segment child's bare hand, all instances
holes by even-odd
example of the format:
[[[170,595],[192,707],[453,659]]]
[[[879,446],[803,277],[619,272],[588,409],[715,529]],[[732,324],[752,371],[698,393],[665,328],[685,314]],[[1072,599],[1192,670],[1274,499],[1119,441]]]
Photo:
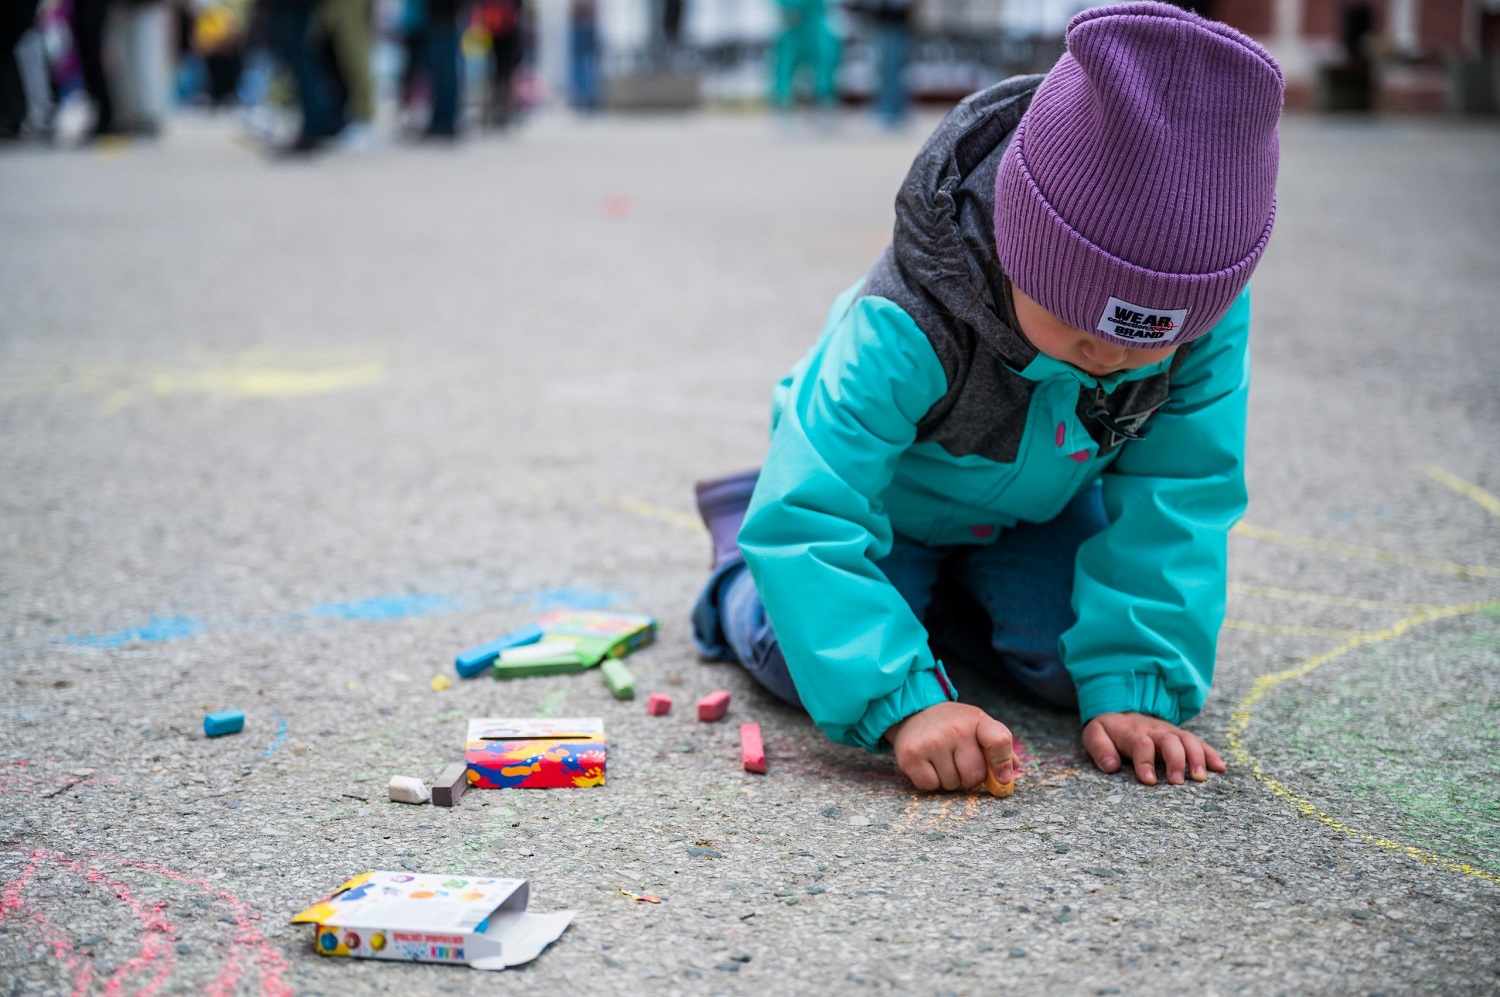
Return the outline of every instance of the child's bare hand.
[[[1082,733],[1083,744],[1098,768],[1109,774],[1119,770],[1122,756],[1132,760],[1138,781],[1148,785],[1156,785],[1155,761],[1160,757],[1166,769],[1167,781],[1174,785],[1183,783],[1185,773],[1195,781],[1206,781],[1207,771],[1226,772],[1226,765],[1214,748],[1196,736],[1164,720],[1139,713],[1103,713],[1089,721]]]
[[[886,731],[885,738],[893,747],[898,765],[916,787],[923,791],[973,789],[985,782],[987,757],[999,782],[1008,783],[1013,780],[1015,767],[1011,734],[1007,727],[976,707],[952,701],[934,705],[902,720]]]

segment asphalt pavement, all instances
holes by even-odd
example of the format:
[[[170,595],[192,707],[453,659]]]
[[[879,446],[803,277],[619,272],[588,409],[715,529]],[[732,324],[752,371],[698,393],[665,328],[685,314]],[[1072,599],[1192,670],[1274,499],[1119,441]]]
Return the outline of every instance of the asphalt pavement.
[[[959,690],[1013,726],[1028,761],[1013,798],[914,793],[887,758],[836,746],[729,665],[699,661],[685,619],[710,555],[691,510],[693,480],[756,465],[764,454],[769,388],[813,341],[832,297],[859,278],[886,243],[895,189],[932,118],[896,137],[863,125],[777,127],[761,115],[535,121],[515,136],[283,164],[243,143],[231,119],[181,118],[160,142],[0,154],[0,993],[356,993],[1481,994],[1500,988],[1500,287],[1500,128],[1439,120],[1287,119],[1276,236],[1256,277],[1249,514],[1232,542],[1230,607],[1210,703],[1190,727],[1224,750],[1231,772],[1201,785],[1147,787],[1093,770],[1077,744],[1076,720],[1018,701],[959,670]],[[533,964],[501,973],[323,957],[291,915],[369,869],[528,878],[535,910],[576,909],[573,926]],[[602,717],[609,740],[608,784],[589,789],[470,791],[453,810],[388,802],[391,775],[431,778],[460,755],[469,716]],[[642,698],[619,703],[593,673],[431,687],[459,651],[561,606],[654,614],[660,640],[629,658]],[[770,771],[741,771],[737,724],[762,724]],[[242,733],[206,739],[202,715],[226,707],[246,712]],[[725,721],[697,723],[691,704],[718,687],[734,695]],[[674,697],[671,716],[645,714],[650,691]]]

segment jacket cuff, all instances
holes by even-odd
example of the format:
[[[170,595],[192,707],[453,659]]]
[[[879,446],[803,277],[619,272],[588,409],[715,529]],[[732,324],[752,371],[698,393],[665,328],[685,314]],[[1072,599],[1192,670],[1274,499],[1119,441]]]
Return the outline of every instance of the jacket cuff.
[[[1178,697],[1169,689],[1160,674],[1144,672],[1125,672],[1091,676],[1076,683],[1081,720],[1084,724],[1100,714],[1118,712],[1135,712],[1157,717],[1175,725],[1184,721]]]
[[[890,745],[882,739],[885,731],[898,722],[922,710],[939,703],[957,700],[957,695],[940,662],[935,662],[932,669],[915,669],[909,672],[903,684],[888,695],[870,702],[864,715],[852,731],[853,741],[868,751],[880,753],[890,751]]]

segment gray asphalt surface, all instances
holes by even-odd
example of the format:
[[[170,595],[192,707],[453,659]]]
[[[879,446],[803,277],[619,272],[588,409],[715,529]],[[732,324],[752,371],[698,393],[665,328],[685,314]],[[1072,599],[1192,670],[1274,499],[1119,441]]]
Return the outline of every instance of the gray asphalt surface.
[[[835,746],[728,666],[698,661],[685,622],[709,554],[691,515],[691,482],[760,462],[770,386],[811,342],[833,295],[859,277],[884,245],[894,190],[921,136],[776,130],[761,117],[538,122],[518,137],[294,164],[269,163],[239,143],[229,122],[185,119],[158,145],[0,155],[0,992],[220,993],[1494,993],[1500,979],[1500,394],[1500,129],[1438,121],[1287,120],[1277,233],[1257,279],[1249,528],[1233,539],[1231,602],[1213,695],[1192,727],[1228,753],[1232,771],[1203,785],[1149,788],[1091,770],[1071,719],[1020,703],[960,672],[960,691],[1013,725],[1032,759],[1012,799],[913,794],[888,760]],[[530,878],[537,910],[577,909],[566,935],[528,968],[501,973],[323,958],[288,917],[361,870],[401,869]],[[605,789],[470,792],[453,811],[386,802],[391,774],[432,778],[460,752],[468,716],[603,716],[611,745]],[[657,615],[662,639],[630,659],[643,700],[616,703],[593,674],[429,688],[459,650],[562,606],[605,606]],[[749,776],[738,767],[737,724],[763,724],[771,772]],[[692,702],[720,686],[735,694],[725,723],[697,724]],[[204,711],[245,709],[243,734],[204,739]],[[675,697],[671,717],[644,714],[647,691]]]

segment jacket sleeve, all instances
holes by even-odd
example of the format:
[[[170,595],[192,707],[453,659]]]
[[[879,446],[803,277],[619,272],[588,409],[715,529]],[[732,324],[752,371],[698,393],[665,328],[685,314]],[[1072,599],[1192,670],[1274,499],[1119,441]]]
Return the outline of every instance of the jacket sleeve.
[[[1102,474],[1103,499],[1109,527],[1079,547],[1073,600],[1078,622],[1061,637],[1063,659],[1076,684],[1082,721],[1103,713],[1136,711],[1179,724],[1199,713],[1213,677],[1217,638],[1226,610],[1227,534],[1245,511],[1244,455],[1249,367],[1247,345],[1250,309],[1248,288],[1234,303],[1224,318],[1195,344],[1174,378],[1168,400],[1150,421],[1146,438],[1126,443],[1114,465]]]
[[[898,458],[915,440],[917,423],[946,390],[946,375],[929,342],[908,314],[887,299],[864,296],[832,321],[832,327],[791,383],[739,540],[802,702],[817,725],[836,741],[879,751],[886,728],[923,708],[954,698],[951,686],[928,648],[926,629],[876,564],[892,550],[892,529],[880,499],[892,480]]]

